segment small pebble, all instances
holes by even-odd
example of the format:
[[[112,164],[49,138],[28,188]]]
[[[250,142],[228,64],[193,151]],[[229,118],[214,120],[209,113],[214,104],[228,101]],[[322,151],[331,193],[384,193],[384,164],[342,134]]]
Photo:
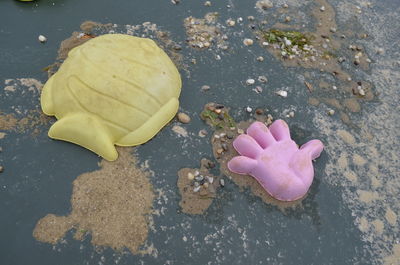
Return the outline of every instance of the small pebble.
[[[254,16],[249,16],[246,18],[250,21],[254,21],[255,17],[254,19]]]
[[[204,4],[204,6],[211,6],[211,1],[206,1]]]
[[[256,86],[255,90],[256,92],[257,93],[261,93],[263,90],[264,89],[260,86]]]
[[[227,144],[226,143],[222,143],[221,146],[224,151],[228,151],[229,149]]]
[[[200,173],[197,169],[194,173],[195,176],[198,176]]]
[[[377,50],[377,54],[383,54],[384,53],[384,49],[382,48],[378,48]]]
[[[345,61],[345,58],[341,57],[339,57],[338,60],[339,63],[341,63]]]
[[[295,115],[294,111],[290,111],[289,113],[289,117],[293,118]]]
[[[264,46],[268,46],[270,44],[267,42],[262,42],[263,47]]]
[[[41,35],[40,36],[39,34],[38,39],[41,43],[45,43],[47,40],[47,38],[45,36]]]
[[[325,11],[325,6],[321,6],[320,9],[321,12]]]
[[[201,88],[202,91],[206,91],[210,90],[210,86],[206,85],[203,85]]]
[[[332,87],[333,90],[337,90],[337,87],[335,86]]]
[[[206,182],[202,185],[204,188],[208,188],[209,184]]]
[[[178,113],[177,117],[179,121],[180,122],[186,124],[190,122],[191,120],[191,118],[186,114],[182,112],[181,112],[179,113]]]
[[[243,40],[243,44],[247,46],[253,45],[254,41],[251,39],[247,38]]]
[[[1,174],[4,170],[4,167],[2,166],[0,166],[0,172]]]
[[[258,108],[255,110],[255,113],[258,115],[262,115],[264,112],[262,109]]]
[[[176,5],[180,3],[180,0],[171,0],[172,3]]]
[[[200,176],[196,176],[195,179],[196,181],[201,182],[204,178],[204,176],[202,175],[198,175]]]
[[[199,187],[200,185],[200,183],[199,182],[195,182],[192,184],[196,187]]]
[[[220,148],[216,150],[217,155],[218,154],[222,154],[224,150],[221,148]]]
[[[288,4],[284,3],[286,4],[283,4],[283,8],[288,8],[289,7]]]
[[[241,17],[240,17],[236,20],[240,23],[241,22],[243,22],[243,18]]]
[[[207,168],[210,169],[215,167],[215,163],[211,161],[209,161],[207,165]]]
[[[199,186],[195,187],[193,190],[194,192],[198,192],[199,191],[201,187]]]
[[[247,85],[253,85],[255,82],[255,80],[253,79],[247,79],[246,82]]]
[[[189,172],[187,176],[187,177],[189,180],[193,180],[194,179],[194,175],[193,174]]]
[[[234,135],[232,132],[228,131],[226,135],[228,139],[233,139]]]
[[[238,134],[244,134],[244,130],[242,129],[237,129]]]
[[[260,0],[255,4],[258,6],[262,9],[267,10],[265,9],[271,8],[273,7],[273,3],[269,0]]]
[[[261,62],[264,61],[264,57],[260,56],[258,58],[257,56],[257,61]]]
[[[333,27],[331,29],[330,27],[330,31],[333,33],[336,33],[337,29]]]
[[[203,130],[200,130],[198,134],[200,137],[204,137],[208,134],[206,130],[202,129]]]
[[[268,82],[268,80],[266,76],[259,76],[258,79],[259,82],[264,83]]]
[[[335,111],[332,109],[331,108],[328,112],[328,116],[329,115],[331,116],[335,114]]]
[[[236,22],[234,20],[230,19],[227,21],[227,25],[232,27],[235,26]]]
[[[292,42],[285,37],[284,36],[283,42],[284,40],[285,45],[288,46],[292,45]]]
[[[358,92],[361,96],[365,96],[366,94],[365,95],[365,91],[362,87],[361,89],[361,86],[358,87]]]
[[[288,94],[287,91],[281,90],[274,93],[276,93],[276,94],[284,98],[286,98]]]
[[[246,108],[246,112],[251,113],[252,112],[252,108],[248,106]]]
[[[180,51],[178,50],[182,50],[182,46],[178,44],[175,44],[172,48],[175,50]]]
[[[219,182],[220,182],[220,186],[223,187],[225,186],[225,182],[224,179],[221,178]]]
[[[213,177],[207,177],[208,182],[211,184],[213,183],[214,179]]]
[[[285,18],[285,22],[290,22],[291,21],[291,17],[290,16],[286,16]]]

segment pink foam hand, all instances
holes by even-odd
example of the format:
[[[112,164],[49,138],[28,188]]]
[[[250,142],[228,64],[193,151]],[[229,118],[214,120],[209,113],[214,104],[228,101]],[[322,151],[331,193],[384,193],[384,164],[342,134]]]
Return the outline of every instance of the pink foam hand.
[[[247,134],[240,135],[234,140],[233,145],[236,150],[241,156],[236,156],[228,162],[228,169],[234,173],[250,175],[254,177],[271,196],[279,200],[286,201],[293,201],[299,199],[305,195],[309,189],[312,183],[314,175],[312,160],[320,156],[324,146],[320,140],[312,140],[303,145],[299,149],[297,144],[290,137],[290,133],[289,128],[285,121],[276,119],[268,129],[262,122],[254,122],[247,130]]]

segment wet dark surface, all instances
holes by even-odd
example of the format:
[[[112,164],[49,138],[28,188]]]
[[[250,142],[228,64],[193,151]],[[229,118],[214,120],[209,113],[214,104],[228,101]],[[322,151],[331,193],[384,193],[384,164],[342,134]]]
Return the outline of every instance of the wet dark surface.
[[[153,140],[138,148],[140,161],[149,160],[149,166],[156,174],[151,180],[155,189],[162,189],[169,200],[157,200],[155,209],[165,208],[163,215],[154,217],[156,231],[150,231],[148,240],[158,251],[158,255],[134,256],[129,253],[120,254],[108,249],[96,251],[87,237],[83,242],[73,240],[70,232],[66,238],[66,242],[53,246],[36,241],[31,234],[37,221],[48,213],[65,215],[69,212],[73,180],[80,174],[96,169],[99,158],[94,154],[78,146],[48,139],[46,127],[35,137],[28,134],[9,133],[0,143],[3,149],[0,160],[5,170],[0,176],[0,265],[33,264],[141,264],[231,264],[356,264],[369,264],[369,256],[363,250],[364,244],[350,211],[342,200],[341,188],[329,184],[323,180],[330,177],[324,174],[325,165],[330,158],[325,152],[315,163],[316,174],[310,193],[303,203],[304,207],[282,213],[276,206],[267,205],[248,191],[240,192],[238,187],[229,181],[208,210],[203,216],[190,216],[180,212],[178,203],[180,199],[176,185],[178,170],[183,167],[197,167],[202,157],[212,158],[211,147],[207,138],[197,137],[198,131],[206,127],[198,116],[206,102],[215,101],[228,105],[237,121],[251,117],[242,110],[247,106],[267,108],[274,118],[285,118],[293,131],[294,138],[300,145],[313,138],[324,139],[312,122],[312,106],[307,104],[308,92],[302,81],[297,76],[301,69],[286,68],[275,58],[257,45],[243,47],[241,40],[252,35],[245,25],[234,30],[246,31],[242,36],[228,40],[234,51],[227,52],[195,51],[184,45],[185,35],[183,19],[189,16],[203,17],[206,12],[217,11],[221,13],[221,22],[230,17],[258,15],[254,8],[255,1],[233,1],[231,10],[226,8],[228,1],[212,1],[212,7],[205,7],[201,2],[183,1],[177,6],[168,1],[93,1],[40,1],[29,3],[0,0],[0,82],[8,78],[30,77],[45,82],[48,76],[41,69],[54,62],[60,42],[68,37],[85,19],[108,23],[137,25],[149,20],[170,33],[172,39],[183,44],[183,53],[186,63],[196,57],[198,64],[189,66],[190,76],[182,70],[183,86],[179,106],[192,117],[192,122],[184,126],[190,134],[189,138],[179,138],[171,130],[172,124],[163,129]],[[0,110],[7,111],[18,101],[29,109],[38,104],[37,99],[19,95],[0,98]],[[255,93],[243,83],[248,78],[255,78],[260,75],[267,75],[269,80],[261,94]],[[273,92],[288,86],[289,97],[285,99],[276,96]],[[288,119],[281,113],[285,110],[295,108],[296,117]],[[36,40],[41,33],[49,39],[42,45]],[[211,90],[205,93],[200,90],[202,85],[211,85]],[[261,54],[266,60],[260,64],[254,59]],[[222,60],[214,60],[215,54],[221,54]],[[388,6],[397,1],[385,1]]]

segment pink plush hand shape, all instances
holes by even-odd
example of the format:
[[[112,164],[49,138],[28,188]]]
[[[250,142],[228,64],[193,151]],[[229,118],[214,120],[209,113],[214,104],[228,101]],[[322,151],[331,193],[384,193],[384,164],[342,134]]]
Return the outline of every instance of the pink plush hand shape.
[[[247,134],[240,135],[234,140],[233,145],[241,156],[237,156],[228,162],[228,167],[232,172],[240,174],[248,174],[254,177],[271,196],[279,200],[286,201],[291,201],[296,200],[304,196],[307,192],[312,183],[314,175],[312,160],[318,157],[323,149],[323,144],[318,140],[312,140],[303,145],[299,149],[296,143],[290,138],[290,134],[288,126],[283,120],[276,120],[268,129],[262,122],[254,122],[247,130]]]

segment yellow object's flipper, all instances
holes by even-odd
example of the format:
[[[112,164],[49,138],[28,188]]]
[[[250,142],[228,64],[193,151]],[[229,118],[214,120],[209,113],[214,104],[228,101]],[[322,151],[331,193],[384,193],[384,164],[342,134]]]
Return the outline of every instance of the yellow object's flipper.
[[[52,98],[51,94],[54,80],[54,74],[46,83],[42,89],[41,98],[41,105],[43,112],[47,115],[54,115],[53,101]]]
[[[159,112],[149,119],[147,123],[144,123],[141,127],[134,131],[130,133],[121,139],[117,141],[116,145],[125,146],[138,145],[146,142],[150,139],[163,127],[172,119],[177,111],[179,106],[179,101],[175,98],[173,98],[159,110]]]
[[[106,127],[101,122],[98,118],[93,115],[82,113],[73,113],[62,118],[52,125],[48,133],[49,137],[74,143],[82,146],[92,151],[110,161],[113,161],[117,159],[118,155],[111,138]]]

